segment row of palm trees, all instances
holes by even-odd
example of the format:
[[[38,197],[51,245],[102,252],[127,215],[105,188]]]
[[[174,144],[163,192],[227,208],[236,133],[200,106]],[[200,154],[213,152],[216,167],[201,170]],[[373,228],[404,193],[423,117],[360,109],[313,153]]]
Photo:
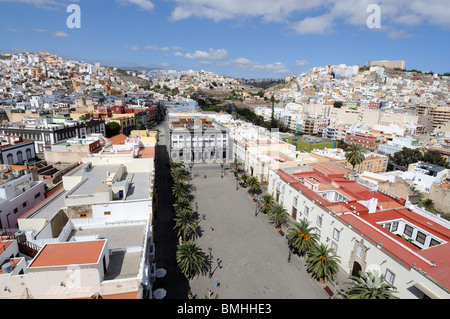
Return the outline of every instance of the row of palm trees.
[[[339,270],[340,257],[335,254],[334,250],[319,241],[318,228],[310,226],[310,222],[305,219],[303,219],[298,222],[293,222],[287,231],[290,248],[292,252],[297,254],[306,258],[307,271],[316,279],[322,282],[330,279],[333,280]],[[359,276],[349,276],[350,282],[344,283],[350,285],[349,289],[345,291],[348,299],[399,299],[393,293],[397,293],[396,288],[392,285],[385,282],[385,276],[380,274],[369,272],[360,272]],[[275,227],[287,226],[289,223],[289,215],[285,208],[276,202],[271,194],[267,193],[263,195],[260,203],[261,211],[267,215],[275,225]]]
[[[198,227],[198,222],[195,216],[190,197],[191,197],[192,185],[189,184],[190,176],[189,172],[185,168],[183,163],[171,163],[172,193],[174,198],[174,202],[173,206],[175,215],[174,220],[175,223],[174,228],[180,241],[176,254],[176,259],[179,269],[189,280],[199,273],[205,271],[207,263],[207,259],[206,255],[198,245],[195,240]]]

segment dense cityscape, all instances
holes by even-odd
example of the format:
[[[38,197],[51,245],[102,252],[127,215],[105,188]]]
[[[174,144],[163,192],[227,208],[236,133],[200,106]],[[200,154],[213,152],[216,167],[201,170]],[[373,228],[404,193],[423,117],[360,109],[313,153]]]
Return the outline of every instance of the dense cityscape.
[[[368,61],[366,65],[331,65],[312,67],[307,72],[285,78],[246,81],[201,70],[129,70],[65,59],[52,53],[22,52],[0,56],[1,171],[0,240],[0,299],[262,299],[342,299],[367,297],[413,299],[449,299],[450,181],[450,120],[449,75],[405,69],[405,61]]]

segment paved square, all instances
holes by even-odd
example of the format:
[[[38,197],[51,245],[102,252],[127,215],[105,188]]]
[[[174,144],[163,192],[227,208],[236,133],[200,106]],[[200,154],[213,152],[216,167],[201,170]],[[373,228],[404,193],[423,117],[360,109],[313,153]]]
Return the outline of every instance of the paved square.
[[[255,217],[256,205],[249,196],[247,189],[241,188],[236,191],[236,180],[230,172],[224,178],[220,178],[220,167],[217,168],[218,175],[208,171],[206,179],[201,172],[190,182],[195,187],[194,194],[193,208],[197,202],[199,217],[199,226],[201,230],[201,235],[197,240],[198,244],[208,256],[209,254],[208,246],[212,248],[212,279],[207,275],[199,275],[190,281],[191,291],[196,298],[204,298],[209,289],[221,299],[323,299],[328,297],[323,285],[320,284],[307,273],[305,267],[305,260],[294,255],[288,263],[289,252],[285,238],[278,233],[265,214],[260,213]],[[216,287],[216,280],[220,281],[220,286]],[[222,268],[217,266],[220,259]],[[205,219],[201,219],[204,213]]]

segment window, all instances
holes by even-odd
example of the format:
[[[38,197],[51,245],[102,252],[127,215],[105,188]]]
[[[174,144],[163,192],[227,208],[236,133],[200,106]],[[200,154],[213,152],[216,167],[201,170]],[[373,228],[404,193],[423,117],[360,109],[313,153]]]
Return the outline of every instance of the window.
[[[81,213],[80,216],[80,218],[87,218],[87,214],[85,213]]]
[[[416,241],[420,243],[420,244],[424,244],[427,236],[425,236],[427,235],[423,233],[419,231],[418,230],[416,237]]]
[[[434,239],[431,239],[429,247],[432,247],[440,244],[440,242]]]
[[[105,210],[104,215],[107,216],[111,215],[111,212],[110,211],[106,211]]]
[[[27,205],[27,203],[25,201],[23,204],[23,207],[26,207]]]
[[[383,225],[384,228],[388,230],[390,230],[391,226],[391,223],[387,223]]]
[[[321,227],[322,225],[322,217],[321,216],[317,216],[316,223],[317,225]]]
[[[388,269],[387,268],[385,278],[388,283],[392,284],[394,283],[395,275],[395,274]]]
[[[334,229],[333,234],[333,238],[338,241],[340,236],[340,231],[335,228]]]
[[[304,212],[306,216],[309,216],[309,207],[305,206],[305,208]]]
[[[18,211],[18,208],[14,208],[14,213],[15,215]]]
[[[39,197],[40,197],[40,192],[38,193],[33,197],[36,199]]]
[[[399,222],[394,222],[393,221],[391,230],[392,232],[397,231]]]
[[[297,207],[298,196],[296,196],[295,198],[294,196],[293,202],[293,206],[296,207]]]
[[[413,230],[413,228],[411,226],[407,225],[405,225],[404,232],[404,234],[410,237],[411,237]]]
[[[356,253],[359,258],[363,259],[364,257],[365,251],[363,247],[361,246],[359,246],[357,250],[357,253]]]
[[[337,243],[333,242],[331,244],[331,248],[334,250],[330,253],[336,254],[338,247]]]

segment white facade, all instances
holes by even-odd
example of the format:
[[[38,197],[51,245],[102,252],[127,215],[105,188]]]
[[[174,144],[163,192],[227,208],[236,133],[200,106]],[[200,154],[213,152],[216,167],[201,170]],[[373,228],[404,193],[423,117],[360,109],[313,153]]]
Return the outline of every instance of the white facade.
[[[312,227],[317,227],[320,238],[320,242],[333,249],[340,260],[340,268],[350,275],[355,271],[355,265],[359,265],[362,271],[376,271],[386,276],[386,280],[394,285],[400,293],[396,295],[402,299],[409,299],[422,298],[424,294],[432,298],[440,299],[450,299],[450,294],[424,275],[422,270],[409,266],[387,250],[383,250],[383,245],[373,241],[371,237],[353,227],[344,217],[350,216],[384,238],[383,241],[392,240],[400,247],[403,245],[401,241],[390,238],[355,214],[350,211],[335,212],[323,206],[320,199],[312,199],[310,194],[306,194],[293,187],[275,172],[271,171],[269,177],[268,193],[272,194],[291,216],[295,215],[294,221],[298,222],[302,219],[306,219]],[[405,248],[419,260],[424,258],[409,248]],[[346,201],[342,198],[335,201]],[[426,261],[431,266],[432,262]]]
[[[19,170],[12,172],[7,165],[2,165],[0,172],[0,178],[3,182],[0,186],[0,229],[14,229],[18,227],[18,219],[30,209],[45,199],[45,194],[44,183],[33,181],[32,174],[27,172],[24,170]]]

